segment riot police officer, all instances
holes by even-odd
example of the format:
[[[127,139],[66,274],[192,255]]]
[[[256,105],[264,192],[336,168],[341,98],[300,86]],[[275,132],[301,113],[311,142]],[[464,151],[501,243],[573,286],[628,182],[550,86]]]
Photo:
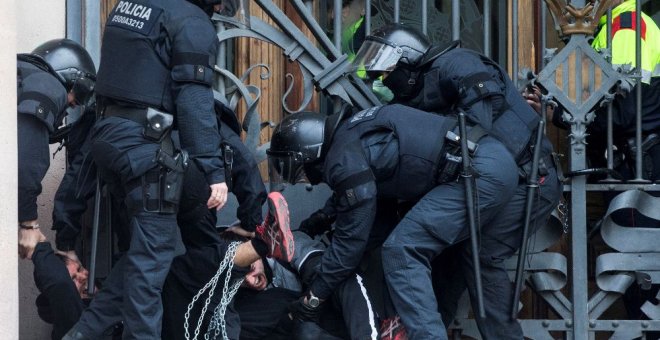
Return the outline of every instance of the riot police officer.
[[[93,61],[85,49],[76,42],[66,39],[55,39],[42,44],[29,54],[21,54],[17,55],[18,105],[17,109],[18,145],[18,192],[19,244],[32,233],[39,233],[36,199],[41,192],[41,183],[49,167],[49,142],[57,138],[59,128],[63,121],[67,106],[86,105],[92,96],[96,71]],[[19,247],[22,257],[30,257],[25,247]]]
[[[412,229],[417,243],[412,246],[400,236],[389,239],[417,252],[414,260],[402,250],[382,255],[396,261],[386,274],[398,271],[408,273],[413,290],[423,291],[432,285],[418,277],[430,275],[430,270],[414,263],[440,254],[445,248],[468,238],[464,184],[457,180],[457,171],[454,140],[445,138],[456,126],[456,119],[425,112],[402,105],[395,104],[367,109],[344,119],[338,114],[327,117],[314,113],[298,113],[285,117],[274,131],[268,155],[272,181],[295,183],[305,175],[312,185],[325,181],[333,191],[332,204],[336,215],[335,228],[331,244],[324,254],[317,274],[307,294],[292,308],[294,316],[304,319],[312,318],[320,303],[327,299],[338,284],[356,270],[371,237],[380,227],[374,223],[377,197],[418,202],[393,230]],[[480,146],[474,150],[472,167],[478,172],[479,207],[482,218],[487,219],[495,215],[512,196],[518,181],[515,162],[505,146],[491,136],[485,136],[472,128],[468,138]],[[439,331],[430,336],[437,339],[444,334]],[[427,301],[416,301],[423,309]],[[425,318],[416,322],[431,322]],[[413,339],[421,333],[411,333]],[[435,321],[442,327],[439,316]]]
[[[519,175],[513,198],[501,201],[502,212],[486,215],[480,206],[481,217],[480,264],[484,287],[485,318],[476,318],[483,337],[489,339],[522,339],[522,331],[518,323],[510,317],[510,303],[501,303],[512,300],[511,285],[503,265],[504,260],[512,256],[519,247],[525,219],[525,210],[531,167],[533,146],[540,118],[524,100],[504,70],[492,60],[473,51],[452,46],[448,48],[433,47],[421,32],[399,24],[391,24],[374,31],[358,53],[355,64],[375,76],[386,74],[385,83],[395,94],[394,102],[441,114],[449,110],[463,109],[471,125],[480,127],[507,147],[507,154],[515,159]],[[383,246],[383,258],[387,281],[398,312],[412,338],[435,338],[443,331],[427,272],[429,256],[425,251],[446,242],[436,235],[427,236],[426,226],[406,216]],[[552,147],[548,139],[543,135],[539,167],[539,197],[535,200],[531,218],[533,228],[545,222],[558,202],[561,190],[551,155]],[[463,265],[465,280],[450,280],[451,284],[467,284],[474,310],[477,299],[472,271],[464,269],[472,266],[468,249],[463,249],[460,261]],[[478,201],[482,204],[484,191],[479,188]]]
[[[92,129],[92,155],[103,179],[116,197],[123,197],[131,227],[130,247],[123,258],[113,268],[103,288],[65,339],[96,339],[112,324],[124,320],[124,339],[160,339],[162,308],[160,292],[174,254],[177,231],[176,214],[182,186],[182,177],[188,162],[194,162],[202,171],[211,191],[207,204],[208,209],[220,209],[226,202],[227,188],[220,150],[220,138],[214,112],[212,87],[214,76],[213,68],[219,44],[210,15],[214,12],[235,8],[218,0],[119,1],[110,13],[104,32],[97,86],[97,101],[103,116]],[[182,151],[175,149],[169,134],[173,124],[179,129]]]

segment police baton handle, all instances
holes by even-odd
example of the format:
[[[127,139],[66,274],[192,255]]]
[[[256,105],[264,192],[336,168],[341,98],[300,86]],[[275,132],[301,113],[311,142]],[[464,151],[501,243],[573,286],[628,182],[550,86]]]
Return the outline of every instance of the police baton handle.
[[[538,171],[540,158],[542,138],[544,133],[544,123],[541,119],[539,122],[534,148],[531,172],[528,179],[525,210],[525,216],[521,244],[519,250],[514,285],[514,290],[511,313],[511,318],[516,320],[518,312],[518,306],[524,278],[525,262],[527,256],[529,232],[533,207],[535,193],[538,189],[539,185]]]
[[[94,210],[92,230],[91,249],[89,268],[88,281],[88,286],[87,288],[89,297],[94,295],[94,284],[96,272],[96,261],[98,245],[98,238],[100,218],[101,192],[101,186],[100,173],[97,169],[96,180],[96,189],[94,201]]]
[[[483,292],[479,256],[478,233],[476,216],[477,212],[477,207],[475,207],[474,191],[475,189],[474,182],[475,180],[472,173],[469,154],[466,122],[465,113],[459,109],[458,117],[459,119],[459,127],[462,161],[462,166],[461,177],[463,178],[465,189],[467,215],[469,224],[470,238],[474,276],[477,298],[478,311],[476,311],[480,318],[486,318],[483,297]]]

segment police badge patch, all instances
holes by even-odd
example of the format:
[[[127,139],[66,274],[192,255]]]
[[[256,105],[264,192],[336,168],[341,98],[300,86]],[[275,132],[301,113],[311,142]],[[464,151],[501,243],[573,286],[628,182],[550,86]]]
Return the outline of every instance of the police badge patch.
[[[349,126],[352,127],[359,123],[363,121],[366,121],[375,118],[376,114],[376,112],[383,106],[375,106],[357,113],[353,116],[351,117],[349,122]]]
[[[148,5],[138,1],[119,1],[110,15],[107,25],[114,26],[130,30],[144,35],[148,35],[161,14],[163,10],[150,4]]]

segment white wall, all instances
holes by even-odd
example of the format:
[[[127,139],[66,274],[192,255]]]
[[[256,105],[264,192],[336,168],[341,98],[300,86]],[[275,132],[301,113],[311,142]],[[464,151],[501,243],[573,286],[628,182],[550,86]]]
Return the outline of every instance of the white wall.
[[[16,49],[1,49],[4,51],[29,52],[42,43],[52,39],[65,37],[66,0],[16,0],[12,1],[2,0],[1,3],[15,3],[16,13],[10,18],[16,21]],[[25,260],[18,260],[19,266],[19,302],[20,320],[19,329],[20,339],[50,339],[51,326],[41,321],[38,317],[34,301],[39,293],[34,285],[32,262]],[[43,191],[38,200],[39,223],[47,237],[54,245],[54,235],[50,230],[53,197],[64,172],[64,151],[60,151],[51,162],[50,168],[43,182]],[[3,223],[8,231],[16,222],[16,216],[14,215],[10,223]],[[15,58],[12,53],[12,72],[15,76]],[[13,255],[16,254],[16,241],[12,241]],[[16,200],[11,207],[12,213],[16,214]],[[10,337],[0,336],[3,339],[16,339],[16,336]],[[1,107],[13,107],[8,104]],[[15,144],[15,128],[13,140]],[[5,161],[1,164],[10,164]],[[12,194],[18,191],[13,189]],[[54,151],[55,145],[50,150]],[[13,89],[11,93],[17,93]],[[7,287],[3,283],[2,288]],[[1,335],[3,327],[0,327]],[[17,170],[15,165],[12,169]],[[12,187],[16,188],[15,182]],[[2,123],[3,128],[7,127]],[[11,178],[16,178],[14,174]]]
[[[18,292],[17,269],[17,235],[15,227],[17,219],[17,193],[16,120],[16,116],[12,113],[16,100],[15,66],[16,64],[14,52],[16,44],[15,1],[3,0],[0,5],[0,35],[3,47],[0,51],[0,107],[5,108],[2,113],[0,124],[0,164],[13,166],[0,166],[0,187],[4,190],[3,198],[0,202],[0,252],[0,286],[2,290],[0,297],[0,339],[16,339],[18,335]]]
[[[16,6],[17,36],[17,52],[29,52],[41,43],[51,39],[60,38],[65,38],[66,0],[16,0]]]

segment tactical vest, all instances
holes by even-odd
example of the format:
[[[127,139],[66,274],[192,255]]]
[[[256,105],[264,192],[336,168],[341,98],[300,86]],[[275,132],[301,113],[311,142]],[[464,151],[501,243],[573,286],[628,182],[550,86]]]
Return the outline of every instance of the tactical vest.
[[[494,117],[492,128],[488,133],[504,144],[514,157],[518,165],[523,165],[531,160],[531,155],[529,147],[530,143],[534,143],[534,137],[541,117],[526,102],[513,83],[506,75],[506,71],[499,65],[485,56],[480,55],[483,62],[498,70],[500,78],[505,85],[504,94],[504,106],[500,109],[499,116]]]
[[[47,65],[39,65],[37,59],[31,59],[27,56],[18,55],[17,66],[17,110],[19,114],[27,114],[32,115],[44,123],[51,134],[55,130],[55,125],[62,121],[63,117],[66,113],[65,109],[67,104],[67,94],[66,90],[60,81],[52,74],[48,70]]]
[[[139,106],[147,106],[175,114],[175,107],[172,95],[172,81],[197,82],[211,86],[213,78],[212,66],[215,62],[215,55],[204,54],[194,50],[196,35],[192,32],[185,32],[187,20],[206,20],[213,31],[213,26],[208,16],[198,7],[186,1],[164,0],[124,0],[118,2],[110,14],[105,29],[99,70],[95,90],[98,95],[135,104]],[[185,34],[183,38],[191,40],[190,46],[172,46],[172,40],[179,34]]]
[[[373,131],[389,130],[395,132],[399,145],[399,163],[393,174],[387,178],[376,178],[379,197],[390,197],[408,200],[417,199],[437,185],[437,174],[442,167],[445,153],[444,145],[446,133],[456,127],[456,120],[451,118],[432,114],[406,106],[394,104],[385,106],[371,108],[360,112],[349,118],[340,127],[332,140],[349,139],[342,134],[356,134],[363,136]]]
[[[458,86],[457,94],[464,96],[458,101],[459,105],[468,106],[477,101],[482,100],[490,96],[503,95],[503,103],[498,107],[493,107],[492,127],[487,131],[489,135],[494,137],[504,144],[514,157],[519,166],[529,161],[531,157],[528,146],[532,140],[541,117],[525,101],[502,67],[489,58],[474,51],[466,49],[455,49],[447,53],[452,53],[451,58],[460,58],[462,54],[472,54],[480,59],[485,64],[491,67],[489,71],[470,75],[457,73],[465,72],[452,69],[442,62],[435,62],[429,73],[435,69],[445,79],[461,79],[450,86]],[[442,81],[437,82],[438,88],[426,88],[426,81],[423,91],[428,93],[428,91],[441,93],[447,91],[440,88]],[[479,118],[471,117],[471,112],[467,111],[467,118],[477,122]],[[467,99],[469,103],[464,102]]]

